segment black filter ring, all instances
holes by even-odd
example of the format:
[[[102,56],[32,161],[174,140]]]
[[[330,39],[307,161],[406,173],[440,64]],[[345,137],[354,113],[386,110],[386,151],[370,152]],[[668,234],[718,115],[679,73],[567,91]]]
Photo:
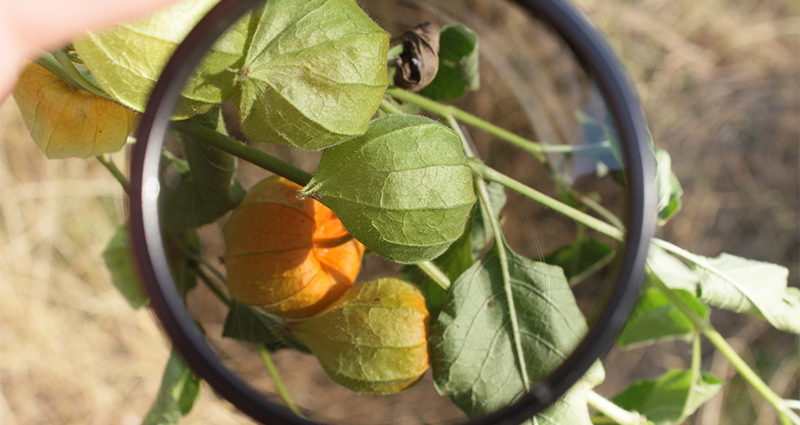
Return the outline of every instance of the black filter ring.
[[[154,87],[138,129],[137,142],[132,149],[131,176],[130,229],[135,260],[152,308],[172,342],[187,364],[219,394],[247,415],[264,424],[316,424],[297,416],[282,406],[273,403],[222,364],[188,313],[171,275],[162,238],[158,211],[159,163],[172,112],[182,89],[201,60],[217,39],[248,11],[263,4],[265,0],[223,0],[202,19],[177,48]],[[542,411],[575,384],[597,360],[611,348],[635,302],[644,273],[644,264],[650,240],[654,233],[656,204],[655,167],[649,143],[649,136],[639,102],[622,66],[604,39],[574,7],[562,0],[515,0],[518,4],[543,21],[562,37],[597,84],[618,132],[628,175],[629,205],[627,234],[616,284],[608,294],[605,307],[574,352],[555,370],[515,403],[487,416],[470,420],[468,425],[517,424]]]

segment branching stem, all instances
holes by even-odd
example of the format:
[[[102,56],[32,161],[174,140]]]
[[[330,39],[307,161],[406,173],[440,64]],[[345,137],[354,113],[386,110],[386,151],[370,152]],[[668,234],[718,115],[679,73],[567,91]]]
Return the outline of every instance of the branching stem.
[[[125,193],[130,197],[130,187],[129,183],[124,175],[115,164],[111,158],[107,155],[101,155],[96,157],[99,162],[108,170],[119,183],[122,187]]]
[[[638,413],[628,411],[620,407],[592,390],[587,390],[587,400],[589,405],[593,407],[613,421],[608,423],[615,423],[621,425],[639,425],[647,423],[647,419]]]

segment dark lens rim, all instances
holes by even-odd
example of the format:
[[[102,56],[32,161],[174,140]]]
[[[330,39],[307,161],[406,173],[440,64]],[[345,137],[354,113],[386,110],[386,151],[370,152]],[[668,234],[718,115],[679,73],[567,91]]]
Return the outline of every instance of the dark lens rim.
[[[316,423],[298,417],[282,406],[272,403],[222,364],[196,326],[184,305],[171,275],[161,235],[157,201],[158,177],[160,158],[172,111],[186,82],[207,51],[221,35],[248,11],[263,4],[265,0],[222,0],[197,25],[176,50],[153,89],[144,115],[140,123],[131,159],[131,200],[130,229],[135,260],[152,308],[175,347],[189,366],[219,394],[252,418],[264,424],[288,424],[307,425]],[[469,421],[468,425],[479,425],[520,423],[543,410],[573,386],[599,358],[610,349],[634,305],[644,273],[644,264],[650,240],[654,234],[656,205],[655,166],[651,151],[648,132],[638,99],[621,64],[603,38],[574,7],[562,0],[514,0],[521,6],[548,24],[562,37],[597,83],[618,132],[629,177],[629,223],[618,278],[605,306],[583,340],[565,362],[517,402],[492,414]]]

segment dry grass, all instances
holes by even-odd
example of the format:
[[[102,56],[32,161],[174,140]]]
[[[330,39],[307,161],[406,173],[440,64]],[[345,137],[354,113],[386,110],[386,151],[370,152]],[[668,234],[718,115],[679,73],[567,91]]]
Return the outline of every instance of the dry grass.
[[[793,0],[580,0],[576,1],[610,38],[634,76],[657,144],[672,153],[675,171],[685,187],[684,211],[662,231],[664,237],[700,254],[715,255],[722,251],[781,264],[791,268],[790,282],[796,286],[800,277],[800,163],[800,2]],[[138,424],[156,393],[169,347],[148,311],[132,312],[112,287],[99,255],[115,226],[123,220],[119,188],[94,160],[46,161],[36,149],[21,124],[13,101],[0,106],[0,423],[4,425],[29,424]],[[745,359],[758,365],[765,378],[780,394],[799,399],[797,337],[766,329],[762,322],[716,313],[716,321]],[[610,394],[634,378],[651,377],[670,367],[686,366],[686,346],[678,342],[613,354],[608,358],[609,378],[602,390]],[[775,419],[759,398],[736,379],[692,420],[699,424],[772,424]],[[206,389],[193,412],[182,423],[250,423]],[[726,362],[706,346],[704,364],[720,377],[732,373]]]

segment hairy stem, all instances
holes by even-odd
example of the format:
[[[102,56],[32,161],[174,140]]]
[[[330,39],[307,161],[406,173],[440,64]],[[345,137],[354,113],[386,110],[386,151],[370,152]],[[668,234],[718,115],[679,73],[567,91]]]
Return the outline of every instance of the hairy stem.
[[[188,121],[177,121],[172,123],[174,129],[182,133],[202,140],[208,144],[285,178],[302,186],[306,186],[312,178],[311,174],[292,165],[237,140],[224,135],[212,129],[199,124]]]
[[[113,176],[120,184],[127,195],[130,196],[130,187],[129,183],[124,175],[115,164],[108,155],[101,155],[96,157],[96,158]]]
[[[384,98],[381,102],[380,107],[381,110],[387,113],[394,114],[405,114],[405,112],[400,109],[395,105]]]
[[[270,354],[263,344],[258,344],[257,348],[266,368],[273,380],[279,395],[284,401],[292,412],[304,419],[305,417],[293,401],[286,387],[283,382],[277,369],[271,358]]]
[[[623,231],[611,225],[546,195],[483,164],[476,161],[470,161],[469,164],[473,171],[487,180],[494,181],[550,208],[582,224],[618,241],[623,241],[624,237]]]
[[[615,423],[621,425],[634,425],[647,424],[647,419],[638,413],[625,410],[599,394],[591,390],[587,391],[587,398],[588,404],[609,418]]]
[[[435,264],[430,261],[423,261],[425,262],[416,263],[415,265],[442,289],[446,292],[448,291],[451,285],[451,282],[448,276],[438,268]]]
[[[787,407],[785,401],[770,388],[747,364],[708,321],[700,316],[656,276],[652,281],[655,287],[661,291],[693,324],[728,360],[731,364],[749,384],[765,398],[777,411],[783,425],[800,425],[800,418]]]
[[[443,104],[429,99],[423,96],[399,88],[391,87],[385,92],[389,95],[401,100],[415,104],[442,117],[451,116],[465,123],[485,131],[511,143],[530,153],[541,162],[547,162],[543,154],[545,151],[542,144],[533,142],[504,129],[453,106]]]

